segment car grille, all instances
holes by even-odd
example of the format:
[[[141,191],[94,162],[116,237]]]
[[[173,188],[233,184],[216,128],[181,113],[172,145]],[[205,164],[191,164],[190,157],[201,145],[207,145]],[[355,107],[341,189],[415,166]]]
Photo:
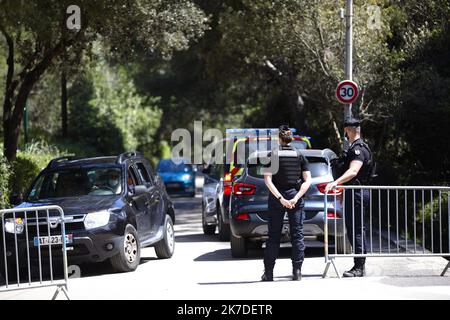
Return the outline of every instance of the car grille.
[[[79,230],[83,230],[84,228],[84,223],[82,222],[76,222],[72,223],[66,223],[65,226],[65,230],[66,234],[71,232],[69,231]],[[37,233],[38,229],[36,225],[29,225],[28,228],[28,235],[31,236],[37,236],[38,232]],[[48,235],[48,229],[47,225],[43,224],[39,226],[39,234],[40,236],[44,236]],[[59,224],[54,228],[50,228],[50,235],[57,235],[61,234],[61,224]]]
[[[28,236],[31,237],[37,236],[38,232],[38,223],[39,225],[39,236],[47,236],[50,228],[50,235],[57,235],[61,234],[61,224],[59,223],[49,227],[47,223],[47,218],[44,213],[37,217],[33,214],[27,214],[27,226]],[[65,229],[66,233],[70,233],[70,231],[79,230],[84,230],[84,215],[74,215],[72,216],[66,216]],[[50,219],[55,218],[56,220],[59,216],[59,213],[55,214],[49,213]],[[25,235],[25,232],[22,234]]]

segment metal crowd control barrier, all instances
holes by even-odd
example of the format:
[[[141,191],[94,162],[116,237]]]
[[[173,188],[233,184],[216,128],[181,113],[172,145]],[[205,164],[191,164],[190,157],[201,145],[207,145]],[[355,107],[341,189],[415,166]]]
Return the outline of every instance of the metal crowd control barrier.
[[[68,300],[68,272],[66,243],[70,241],[65,231],[64,211],[58,206],[41,206],[39,207],[20,208],[0,210],[1,225],[0,236],[0,292],[56,286],[56,290],[52,299],[55,300],[62,291]]]
[[[324,206],[329,213],[324,215],[324,245],[326,266],[323,275],[325,279],[331,264],[339,278],[339,273],[334,261],[336,258],[353,257],[450,257],[450,187],[430,186],[367,186],[353,185],[351,186],[338,186],[332,193],[325,195]],[[354,250],[355,237],[362,236],[364,240],[359,250]],[[450,266],[449,261],[440,276],[444,276]],[[329,248],[330,240],[334,242],[334,250]],[[343,228],[343,233],[336,231]]]

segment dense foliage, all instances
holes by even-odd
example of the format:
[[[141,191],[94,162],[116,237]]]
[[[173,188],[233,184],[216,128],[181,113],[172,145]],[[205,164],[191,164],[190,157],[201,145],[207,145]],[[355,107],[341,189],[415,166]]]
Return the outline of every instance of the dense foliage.
[[[205,127],[227,128],[237,126],[255,127],[272,126],[287,122],[312,138],[315,148],[330,147],[339,152],[342,141],[341,130],[343,111],[333,95],[336,84],[344,78],[344,24],[337,11],[346,4],[344,0],[310,0],[140,1],[77,1],[82,10],[82,30],[77,33],[64,33],[60,26],[68,1],[1,1],[0,26],[3,36],[0,41],[0,98],[4,102],[3,133],[6,140],[17,133],[18,158],[26,148],[23,138],[21,96],[28,108],[30,138],[45,141],[61,150],[82,155],[114,154],[131,149],[141,150],[155,162],[162,156],[167,156],[171,131],[181,127],[192,129],[194,120],[202,120]],[[360,85],[361,95],[353,107],[354,115],[364,118],[363,132],[374,150],[380,166],[380,184],[448,184],[450,180],[450,145],[444,142],[450,131],[450,2],[446,0],[421,1],[417,0],[354,0],[354,79]],[[61,137],[60,83],[62,70],[67,74],[68,104],[68,137]],[[32,70],[53,51],[53,57],[22,97],[19,89]],[[13,71],[9,59],[11,42],[14,46]],[[60,52],[57,45],[63,40],[70,42]],[[12,160],[10,152],[5,155]]]

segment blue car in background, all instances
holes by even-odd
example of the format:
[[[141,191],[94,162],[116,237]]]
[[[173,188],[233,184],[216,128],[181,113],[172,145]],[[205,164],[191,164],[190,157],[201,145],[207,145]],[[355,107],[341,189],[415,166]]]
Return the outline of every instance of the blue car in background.
[[[165,185],[166,189],[168,193],[182,195],[195,196],[195,176],[196,168],[192,165],[188,163],[186,159],[161,159],[157,167],[157,173],[162,179]]]

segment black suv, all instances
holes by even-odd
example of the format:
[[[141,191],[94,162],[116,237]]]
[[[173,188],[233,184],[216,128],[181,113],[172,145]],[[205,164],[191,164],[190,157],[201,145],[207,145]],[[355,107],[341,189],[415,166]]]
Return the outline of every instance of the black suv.
[[[169,258],[173,255],[175,243],[173,224],[175,220],[174,208],[159,177],[154,174],[149,161],[136,151],[112,157],[104,157],[77,159],[65,157],[52,160],[44,170],[37,177],[28,191],[23,203],[18,208],[53,205],[61,206],[66,216],[66,233],[70,242],[67,246],[71,248],[68,252],[69,264],[100,262],[109,259],[114,269],[121,272],[134,271],[139,265],[141,247],[154,246],[158,258]],[[23,233],[19,238],[19,251],[26,250]],[[35,237],[34,230],[30,224],[28,232],[31,239]],[[34,248],[35,244],[30,240],[30,248]],[[7,238],[15,235],[5,234]],[[58,230],[52,229],[52,234]]]

